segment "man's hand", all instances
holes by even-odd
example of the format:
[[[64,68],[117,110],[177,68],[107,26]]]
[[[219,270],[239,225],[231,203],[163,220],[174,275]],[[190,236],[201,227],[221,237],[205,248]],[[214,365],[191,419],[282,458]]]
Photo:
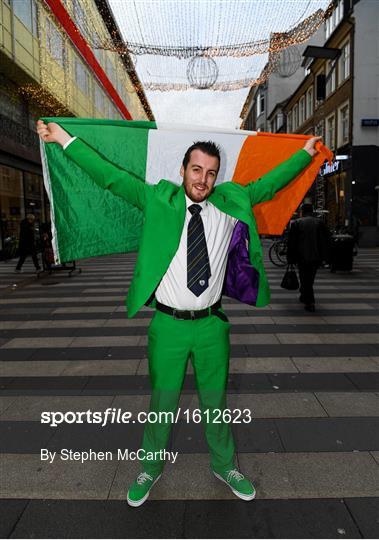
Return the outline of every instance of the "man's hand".
[[[59,144],[62,146],[71,139],[71,136],[62,128],[56,123],[52,122],[46,124],[41,120],[37,120],[37,132],[40,137],[44,142],[49,143],[54,142]]]
[[[318,151],[315,147],[315,144],[323,138],[321,136],[317,136],[309,139],[307,141],[303,148],[303,149],[307,151],[311,156],[312,157],[318,153]]]

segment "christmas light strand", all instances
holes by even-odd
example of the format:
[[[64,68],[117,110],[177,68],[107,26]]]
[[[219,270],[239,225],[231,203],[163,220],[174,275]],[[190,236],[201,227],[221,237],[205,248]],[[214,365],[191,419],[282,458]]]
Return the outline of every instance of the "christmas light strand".
[[[238,58],[271,52],[277,52],[292,45],[302,43],[308,39],[320,26],[328,15],[331,6],[325,11],[320,9],[315,12],[289,32],[275,33],[275,40],[267,39],[245,43],[241,43],[216,46],[184,46],[180,47],[174,46],[156,45],[141,43],[134,43],[129,41],[111,40],[107,40],[94,44],[95,47],[123,54],[127,53],[135,55],[155,55],[173,57],[181,59],[188,59],[195,56],[214,57],[219,57],[226,56]]]

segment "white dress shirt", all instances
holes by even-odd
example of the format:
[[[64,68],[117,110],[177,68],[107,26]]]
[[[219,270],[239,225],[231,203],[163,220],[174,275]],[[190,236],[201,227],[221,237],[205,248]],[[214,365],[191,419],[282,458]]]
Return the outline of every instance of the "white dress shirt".
[[[184,224],[178,249],[160,283],[155,293],[156,299],[163,304],[182,310],[199,310],[213,305],[221,296],[227,261],[227,252],[237,219],[217,209],[213,204],[206,200],[199,203],[194,203],[185,193],[186,207],[186,212]],[[203,224],[211,271],[211,275],[207,289],[198,297],[187,287],[187,238],[188,224],[192,216],[188,208],[191,204],[198,204],[202,207],[200,214]],[[77,137],[73,137],[63,146],[64,150]]]
[[[77,137],[75,136],[73,137],[71,137],[62,147],[64,151]]]
[[[186,212],[184,224],[178,249],[160,283],[155,293],[156,299],[163,304],[182,310],[199,310],[210,306],[216,302],[221,296],[227,261],[227,252],[235,224],[238,220],[216,208],[213,204],[206,200],[199,203],[194,203],[185,193],[186,205]],[[192,216],[188,208],[191,204],[198,204],[203,208],[200,213],[203,223],[211,271],[208,288],[198,297],[187,287],[187,236],[188,224]]]

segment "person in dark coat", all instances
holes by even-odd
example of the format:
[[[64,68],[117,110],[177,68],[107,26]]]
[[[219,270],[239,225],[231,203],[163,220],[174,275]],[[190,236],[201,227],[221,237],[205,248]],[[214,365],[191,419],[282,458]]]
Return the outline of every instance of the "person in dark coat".
[[[306,203],[301,207],[302,217],[294,221],[291,225],[289,233],[287,257],[289,264],[297,264],[299,273],[300,287],[300,295],[299,300],[305,304],[305,309],[311,312],[315,312],[315,300],[313,287],[317,271],[322,262],[329,262],[330,242],[330,236],[329,229],[323,221],[313,215],[313,209],[312,204]]]
[[[15,272],[21,272],[22,265],[23,265],[27,256],[30,255],[32,259],[37,272],[41,270],[38,259],[37,254],[34,228],[35,218],[34,214],[27,214],[26,218],[21,221],[20,226],[19,249],[19,260],[15,269]]]

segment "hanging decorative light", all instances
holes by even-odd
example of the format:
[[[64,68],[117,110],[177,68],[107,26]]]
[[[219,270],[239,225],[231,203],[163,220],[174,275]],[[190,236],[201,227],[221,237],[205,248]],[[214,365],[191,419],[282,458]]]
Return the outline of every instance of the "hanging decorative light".
[[[297,46],[292,46],[283,50],[280,55],[280,59],[277,66],[276,70],[275,70],[278,75],[284,78],[292,76],[297,70],[300,67],[302,60],[301,54]]]
[[[212,58],[204,56],[194,56],[189,62],[187,66],[187,78],[191,87],[202,90],[211,88],[217,80],[218,76],[218,68],[216,62]]]

